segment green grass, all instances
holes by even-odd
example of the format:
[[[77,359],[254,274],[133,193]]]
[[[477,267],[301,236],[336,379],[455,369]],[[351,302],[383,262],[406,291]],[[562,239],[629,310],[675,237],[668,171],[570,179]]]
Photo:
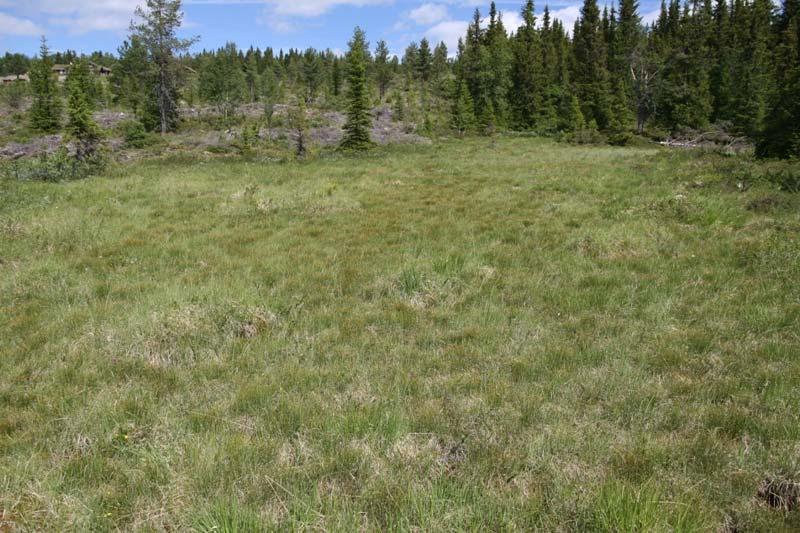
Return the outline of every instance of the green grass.
[[[208,159],[164,159],[134,164],[105,177],[58,184],[0,181],[0,529],[253,531],[260,529],[709,531],[730,523],[744,531],[776,531],[800,528],[800,513],[772,510],[756,497],[760,481],[771,475],[797,475],[800,444],[800,198],[762,185],[739,187],[736,159],[652,149],[567,146],[521,138],[382,149],[361,158],[323,158],[296,165]]]

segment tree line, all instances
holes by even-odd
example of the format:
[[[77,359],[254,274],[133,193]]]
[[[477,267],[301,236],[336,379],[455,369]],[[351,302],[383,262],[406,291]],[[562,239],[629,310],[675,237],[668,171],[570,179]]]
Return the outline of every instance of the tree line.
[[[348,125],[361,124],[355,137],[368,142],[369,110],[376,105],[390,105],[396,119],[416,123],[423,131],[448,130],[463,134],[490,134],[497,131],[527,131],[547,136],[567,132],[598,132],[622,140],[634,133],[672,135],[714,128],[755,140],[759,155],[783,157],[800,156],[800,0],[784,0],[780,7],[767,0],[663,0],[658,18],[650,24],[643,24],[637,0],[622,0],[601,10],[596,0],[584,0],[579,17],[570,31],[545,8],[539,21],[532,0],[521,6],[522,25],[510,32],[493,2],[485,18],[478,9],[453,55],[442,42],[433,46],[426,38],[409,45],[401,57],[393,56],[383,40],[371,50],[363,31],[357,28],[344,57],[327,50],[238,49],[232,42],[219,49],[191,54],[187,51],[196,40],[177,37],[182,17],[179,0],[147,0],[114,62],[110,88],[115,104],[132,110],[146,128],[164,133],[178,127],[180,105],[212,104],[224,116],[232,116],[243,103],[261,103],[268,121],[276,103],[303,101],[303,105],[347,110]],[[42,53],[30,68],[51,60]],[[41,80],[32,85],[37,95],[43,84]],[[44,114],[39,105],[31,114]]]

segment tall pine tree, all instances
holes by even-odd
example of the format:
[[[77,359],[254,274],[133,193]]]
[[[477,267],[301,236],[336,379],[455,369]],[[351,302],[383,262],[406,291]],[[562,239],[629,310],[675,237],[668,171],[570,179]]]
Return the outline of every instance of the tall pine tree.
[[[607,50],[601,25],[600,14],[596,0],[584,0],[580,18],[576,24],[573,46],[574,52],[574,66],[572,78],[585,120],[589,123],[593,122],[603,130],[610,125],[610,105],[609,74],[607,68]]]
[[[766,157],[800,158],[800,89],[800,0],[785,0],[775,29],[777,46],[774,76],[776,89],[771,96],[771,108],[765,120],[765,127],[757,145],[757,154]]]
[[[182,25],[181,0],[146,0],[146,8],[137,8],[135,13],[140,22],[131,24],[132,37],[137,36],[148,51],[148,58],[152,68],[151,73],[141,73],[151,78],[153,100],[150,106],[154,120],[162,135],[176,127],[179,118],[178,111],[178,90],[179,70],[177,55],[187,50],[196,39],[182,39],[177,36],[177,29]]]
[[[491,101],[495,123],[491,127],[498,126],[505,127],[508,122],[509,109],[508,94],[511,87],[511,52],[507,33],[502,21],[502,16],[497,10],[493,0],[490,5],[490,14],[488,27],[485,34],[485,49],[488,55],[486,68],[489,76],[487,88]]]
[[[42,36],[39,58],[34,64],[30,72],[30,81],[34,98],[29,113],[31,125],[35,130],[46,133],[53,133],[58,131],[61,122],[62,104],[52,67],[53,65],[46,39]]]
[[[347,57],[348,65],[348,95],[347,119],[344,128],[344,136],[340,146],[348,150],[365,150],[372,144],[369,132],[372,121],[369,110],[369,99],[366,76],[366,57],[365,50],[367,46],[366,37],[364,33],[360,28],[356,26],[352,39],[349,43],[349,49]]]
[[[387,43],[381,39],[377,44],[375,51],[375,66],[374,70],[379,92],[379,98],[382,103],[392,78],[392,72],[389,60],[389,51]]]
[[[87,89],[92,81],[87,60],[81,59],[72,64],[67,81],[67,86],[69,95],[67,109],[68,120],[66,128],[70,139],[74,141],[76,159],[80,162],[88,162],[94,159],[100,139],[100,130],[92,115],[93,110]]]
[[[513,56],[511,73],[512,83],[511,99],[512,103],[513,127],[521,129],[532,129],[536,127],[541,109],[545,85],[541,73],[542,54],[539,33],[536,28],[536,20],[533,0],[528,0],[522,10],[523,25],[519,29],[513,42]]]

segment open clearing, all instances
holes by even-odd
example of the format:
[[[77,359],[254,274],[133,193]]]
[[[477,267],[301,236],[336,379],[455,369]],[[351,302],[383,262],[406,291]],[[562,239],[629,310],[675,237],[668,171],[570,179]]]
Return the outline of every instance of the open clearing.
[[[360,158],[323,158],[304,163],[262,164],[240,160],[155,160],[128,165],[107,176],[62,184],[0,181],[0,530],[124,530],[392,529],[691,530],[772,531],[800,528],[800,512],[778,508],[757,494],[766,478],[797,479],[800,466],[800,198],[737,178],[735,158],[651,149],[564,146],[543,140],[518,138],[384,148]]]

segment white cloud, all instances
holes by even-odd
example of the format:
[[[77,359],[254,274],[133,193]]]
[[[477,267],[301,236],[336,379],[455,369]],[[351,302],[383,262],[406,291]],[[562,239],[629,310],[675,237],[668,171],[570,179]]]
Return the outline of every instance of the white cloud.
[[[267,3],[271,4],[275,13],[282,15],[305,17],[314,17],[322,15],[334,8],[340,6],[349,6],[360,7],[388,3],[388,0],[269,0]]]
[[[414,9],[408,13],[408,18],[415,22],[418,25],[430,25],[447,19],[448,15],[446,6],[441,4],[425,3]]]
[[[274,32],[283,34],[292,32],[297,29],[296,25],[285,17],[273,13],[269,10],[264,10],[263,14],[257,18],[257,23],[267,26]]]
[[[466,21],[444,21],[437,24],[425,31],[425,35],[431,42],[435,43],[444,42],[446,45],[451,56],[456,53],[458,39],[464,37],[469,23]]]
[[[507,12],[501,12],[503,24],[505,28],[508,33],[516,33],[518,28],[524,25],[524,21],[519,13],[515,11],[509,11]],[[488,23],[488,18],[481,22],[484,24]]]
[[[660,9],[655,9],[655,10],[642,14],[641,18],[642,20],[642,24],[648,25],[654,22],[659,19],[660,13]]]
[[[22,19],[0,12],[0,35],[12,35],[23,36],[40,35],[44,33],[42,29],[30,20]]]
[[[70,33],[84,33],[97,30],[121,30],[127,28],[132,18],[135,8],[143,1],[139,0],[29,0],[21,5],[15,6],[16,12],[29,16],[47,20],[50,25],[66,27]]]
[[[564,8],[551,11],[550,14],[552,20],[558,19],[562,24],[565,30],[569,34],[571,34],[575,22],[580,16],[580,8],[577,6],[569,6]],[[541,18],[536,22],[541,24]]]
[[[339,6],[348,6],[359,7],[389,3],[393,0],[193,0],[189,3],[218,4],[249,4],[254,3],[266,5],[261,15],[257,19],[258,23],[267,26],[272,30],[278,33],[289,33],[297,31],[307,25],[298,22],[297,18],[312,18],[320,16]]]
[[[451,57],[455,55],[459,38],[464,38],[470,22],[461,20],[447,20],[438,23],[425,31],[424,34],[432,43],[444,42]],[[525,23],[519,14],[514,11],[502,12],[502,20],[507,32],[514,32]],[[489,21],[488,17],[481,19],[481,26],[486,27]]]
[[[392,27],[392,31],[397,32],[409,30],[410,26],[408,22],[404,20],[398,20]]]

